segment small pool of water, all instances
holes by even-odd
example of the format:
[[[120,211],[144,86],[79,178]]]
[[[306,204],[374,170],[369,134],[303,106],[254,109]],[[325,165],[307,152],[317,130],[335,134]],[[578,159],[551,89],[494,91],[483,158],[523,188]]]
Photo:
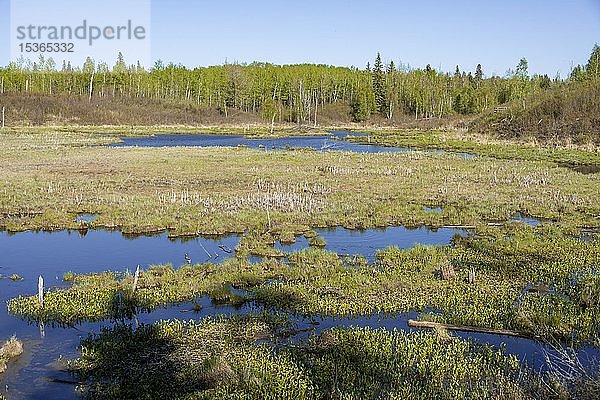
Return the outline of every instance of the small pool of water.
[[[121,137],[122,142],[110,145],[114,147],[132,146],[145,147],[198,146],[203,147],[244,147],[268,150],[283,150],[297,148],[302,148],[320,151],[346,151],[358,153],[382,153],[409,152],[414,150],[409,148],[399,147],[390,147],[364,143],[355,143],[344,140],[348,137],[357,136],[365,136],[366,134],[341,131],[333,131],[328,135],[317,135],[293,136],[278,138],[253,138],[242,135],[212,134],[159,134],[151,136],[137,137]],[[465,153],[457,153],[460,157],[473,159],[476,155]],[[445,153],[445,150],[428,150],[432,153]]]
[[[540,219],[524,215],[520,213],[515,213],[508,222],[520,222],[526,224],[530,226],[535,227],[543,223],[544,221]]]
[[[87,224],[92,222],[96,220],[98,216],[97,214],[82,213],[77,215],[75,221],[78,223]]]
[[[151,147],[193,146],[208,147],[244,147],[268,150],[283,150],[295,148],[305,148],[320,151],[348,151],[360,153],[403,152],[412,151],[407,148],[397,148],[374,145],[353,143],[342,140],[346,135],[293,136],[280,138],[253,138],[241,135],[199,134],[161,134],[147,137],[122,137],[123,142],[111,145],[115,147],[130,146]]]
[[[600,165],[594,164],[586,164],[582,165],[567,163],[561,163],[563,164],[558,164],[563,167],[568,168],[576,172],[583,174],[596,174],[600,173]]]
[[[596,240],[600,240],[600,232],[597,230],[589,230],[581,229],[580,232],[579,237],[578,235],[577,239],[588,243],[592,242]]]
[[[89,230],[84,238],[77,231],[39,232],[28,231],[12,234],[0,231],[0,301],[3,305],[3,309],[0,313],[0,342],[15,334],[19,339],[28,340],[39,339],[38,329],[8,314],[6,310],[6,301],[20,295],[31,295],[37,293],[38,276],[43,275],[46,288],[64,285],[62,278],[66,272],[87,273],[110,270],[124,272],[128,270],[135,271],[137,264],[146,269],[150,265],[171,263],[175,268],[186,263],[185,255],[188,254],[192,263],[202,263],[208,261],[219,263],[233,255],[222,249],[235,249],[240,239],[237,235],[220,238],[193,238],[183,241],[168,240],[167,233],[155,236],[127,237],[116,231]],[[79,342],[77,330],[57,330],[46,327],[46,335],[48,339],[36,344],[36,348],[41,361],[35,368],[44,369],[42,363],[51,361],[62,353],[75,351]],[[13,273],[21,276],[24,280],[14,281],[9,278]],[[52,339],[55,334],[61,337],[56,343]],[[0,387],[3,387],[4,377],[0,375]],[[42,397],[38,398],[62,398],[62,397]],[[37,398],[28,395],[23,398]]]
[[[452,238],[456,235],[466,236],[468,232],[464,229],[450,228],[442,228],[434,229],[426,227],[422,227],[411,229],[403,227],[390,227],[383,229],[353,230],[339,227],[335,229],[320,229],[316,231],[321,238],[325,240],[325,249],[340,255],[361,255],[370,263],[374,262],[376,250],[394,246],[404,250],[419,245],[445,245],[450,244]],[[292,244],[281,244],[278,240],[274,247],[285,252],[296,252],[309,247],[309,240],[303,236],[296,237],[296,242]]]

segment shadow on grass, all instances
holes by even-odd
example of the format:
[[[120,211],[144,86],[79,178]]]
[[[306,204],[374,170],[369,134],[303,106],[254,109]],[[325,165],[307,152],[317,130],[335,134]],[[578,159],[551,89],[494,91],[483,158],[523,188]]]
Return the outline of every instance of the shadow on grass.
[[[129,325],[117,324],[113,328],[104,330],[99,334],[86,339],[83,343],[83,357],[74,363],[73,370],[81,381],[85,383],[85,395],[90,398],[111,399],[138,399],[183,398],[190,394],[209,389],[212,384],[210,376],[207,372],[211,366],[211,357],[195,365],[187,359],[184,348],[159,325],[144,325],[135,329]]]

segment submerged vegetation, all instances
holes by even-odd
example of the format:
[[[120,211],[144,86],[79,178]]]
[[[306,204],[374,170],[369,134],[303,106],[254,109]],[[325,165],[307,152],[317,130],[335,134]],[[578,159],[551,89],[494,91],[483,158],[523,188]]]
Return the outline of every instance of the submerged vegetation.
[[[23,346],[21,342],[14,336],[0,346],[0,374],[6,371],[8,362],[19,356],[23,353]]]

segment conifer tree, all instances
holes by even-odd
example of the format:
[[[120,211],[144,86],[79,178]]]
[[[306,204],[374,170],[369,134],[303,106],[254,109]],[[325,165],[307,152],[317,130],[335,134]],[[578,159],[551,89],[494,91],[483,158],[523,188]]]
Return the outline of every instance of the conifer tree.
[[[118,73],[123,73],[127,72],[127,69],[122,52],[118,52],[117,60],[113,68],[113,72]]]
[[[475,74],[475,78],[477,81],[481,81],[483,78],[483,73],[481,64],[477,64]]]
[[[383,66],[380,55],[378,52],[377,54],[373,68],[373,90],[375,101],[375,108],[378,113],[384,114],[386,109],[385,104],[385,78],[383,70]]]

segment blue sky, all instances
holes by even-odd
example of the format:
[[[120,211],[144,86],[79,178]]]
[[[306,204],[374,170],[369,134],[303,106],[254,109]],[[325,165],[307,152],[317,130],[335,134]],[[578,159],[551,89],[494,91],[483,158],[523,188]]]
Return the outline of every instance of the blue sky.
[[[520,0],[486,1],[457,0],[449,1],[392,1],[384,0],[358,1],[324,0],[278,1],[152,0],[151,51],[153,60],[160,59],[190,66],[222,64],[225,60],[242,62],[263,61],[278,63],[301,63],[305,62],[362,67],[379,51],[384,59],[422,67],[429,63],[434,68],[452,72],[458,63],[464,70],[474,70],[476,63],[482,63],[485,75],[496,74],[503,75],[507,69],[515,67],[521,57],[527,57],[530,72],[567,76],[573,64],[585,63],[595,42],[600,42],[600,0]],[[9,0],[0,0],[0,64],[5,65],[9,62]]]

